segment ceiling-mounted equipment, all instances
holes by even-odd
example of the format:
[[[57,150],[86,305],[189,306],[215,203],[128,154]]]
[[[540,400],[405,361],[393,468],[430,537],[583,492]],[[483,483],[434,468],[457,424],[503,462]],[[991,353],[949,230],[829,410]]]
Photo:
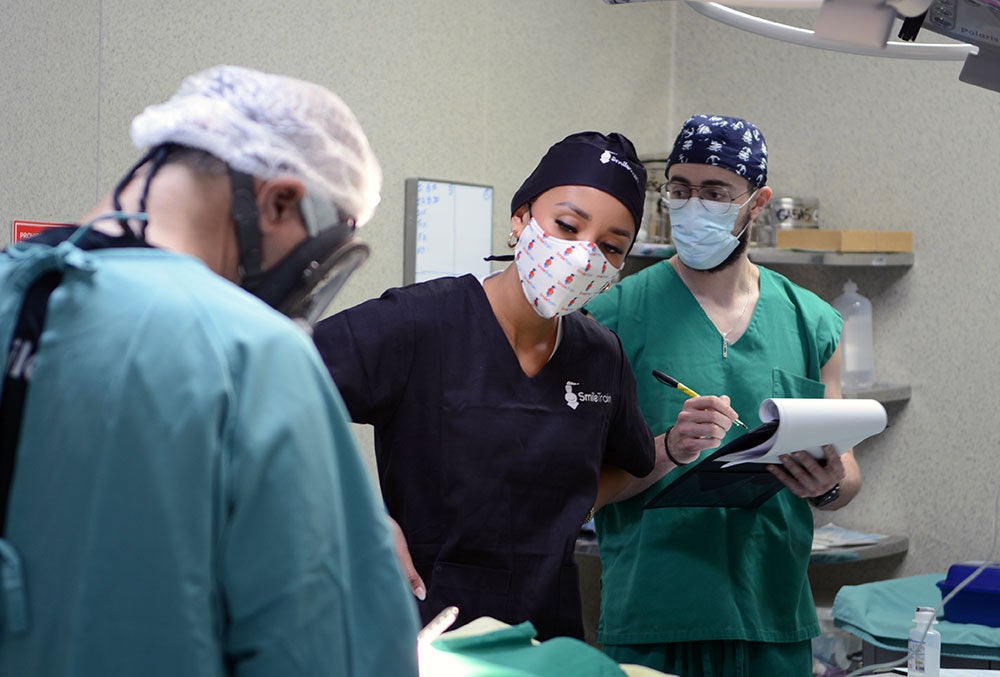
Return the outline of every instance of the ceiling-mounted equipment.
[[[860,55],[923,60],[964,60],[965,64],[959,77],[961,81],[1000,92],[1000,0],[734,0],[724,3],[681,0],[696,12],[730,26],[763,36],[799,45]],[[762,19],[730,7],[793,9],[820,9],[814,31]],[[899,38],[911,41],[915,39],[918,31],[923,28],[956,40],[960,43],[932,44],[888,41],[889,34],[897,17],[904,19]],[[608,4],[620,5],[654,0],[603,0]]]

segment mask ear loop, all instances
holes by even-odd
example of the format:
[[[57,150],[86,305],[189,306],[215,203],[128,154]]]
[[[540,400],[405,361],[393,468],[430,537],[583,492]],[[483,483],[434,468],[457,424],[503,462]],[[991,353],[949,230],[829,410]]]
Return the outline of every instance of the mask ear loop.
[[[755,199],[756,194],[760,191],[760,187],[756,187],[746,201],[738,206],[737,215],[741,209]],[[749,218],[749,212],[748,214],[746,223],[739,233],[734,235],[737,239],[742,238],[743,234],[747,231],[750,226],[752,219]]]
[[[235,223],[240,250],[239,263],[241,279],[245,280],[261,272],[261,259],[259,221],[259,214],[253,188],[253,176],[230,168],[229,172],[232,186],[232,216]]]

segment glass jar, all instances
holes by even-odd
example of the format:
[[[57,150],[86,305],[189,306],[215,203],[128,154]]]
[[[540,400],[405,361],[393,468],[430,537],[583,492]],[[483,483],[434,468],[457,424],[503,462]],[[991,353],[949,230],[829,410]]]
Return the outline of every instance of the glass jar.
[[[636,241],[654,244],[666,244],[670,242],[670,231],[669,210],[660,193],[660,188],[666,181],[665,170],[667,161],[665,157],[657,156],[646,158],[640,158],[647,172],[646,195],[642,221]]]

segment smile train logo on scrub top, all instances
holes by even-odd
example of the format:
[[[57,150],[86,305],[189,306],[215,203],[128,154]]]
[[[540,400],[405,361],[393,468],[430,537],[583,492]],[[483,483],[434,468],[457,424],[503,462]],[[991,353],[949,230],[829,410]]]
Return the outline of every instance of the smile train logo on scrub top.
[[[605,393],[595,392],[583,392],[577,393],[573,392],[573,387],[581,384],[567,380],[565,387],[565,393],[564,397],[568,406],[575,411],[581,402],[589,402],[605,404],[609,404],[613,401],[611,395]]]

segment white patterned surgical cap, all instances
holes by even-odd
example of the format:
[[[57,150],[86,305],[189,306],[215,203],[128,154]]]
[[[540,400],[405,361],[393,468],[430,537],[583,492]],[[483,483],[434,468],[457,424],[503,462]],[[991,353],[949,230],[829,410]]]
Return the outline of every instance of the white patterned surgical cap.
[[[176,94],[168,102],[148,107],[132,121],[131,136],[135,145],[141,148],[173,143],[207,151],[237,170],[264,180],[290,175],[303,181],[308,195],[302,206],[310,236],[336,223],[338,214],[362,225],[370,218],[380,200],[382,172],[360,124],[345,103],[329,90],[310,82],[233,66],[218,66],[185,78]]]

